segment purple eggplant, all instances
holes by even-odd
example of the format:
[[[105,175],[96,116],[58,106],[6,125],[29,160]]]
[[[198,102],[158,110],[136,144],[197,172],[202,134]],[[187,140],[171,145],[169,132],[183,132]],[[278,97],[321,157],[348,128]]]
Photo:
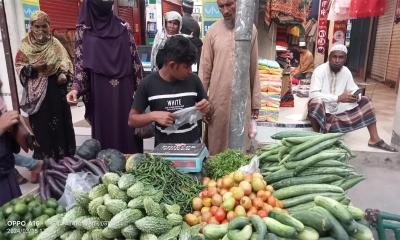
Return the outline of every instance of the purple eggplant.
[[[61,160],[58,164],[53,158],[49,158],[47,162],[48,162],[49,166],[49,169],[54,169],[58,171],[64,172],[68,172],[68,170],[65,166],[61,164]]]
[[[82,158],[78,157],[76,157],[77,161],[76,160],[75,164],[72,165],[72,168],[76,171],[81,171],[82,169],[85,165],[84,160],[83,162]]]
[[[109,170],[107,166],[103,160],[98,159],[94,159],[89,161],[94,164],[100,168],[102,171],[104,175],[106,173],[109,172]]]
[[[75,171],[69,163],[70,162],[64,161],[62,162],[63,166],[65,166],[69,173],[75,173]]]
[[[47,176],[46,181],[48,184],[51,192],[55,195],[59,197],[63,194],[63,190],[60,188],[59,187],[55,181],[52,176],[48,175]]]
[[[88,168],[90,172],[91,172],[95,175],[98,176],[102,176],[104,175],[101,169],[94,164],[87,160],[83,159],[82,158],[82,162],[83,160],[86,166],[86,168]]]
[[[45,186],[44,175],[42,171],[39,175],[39,181],[40,197],[43,199],[47,199],[46,196]]]
[[[47,170],[47,174],[50,175],[55,178],[60,179],[66,180],[67,178],[67,174],[56,170],[51,169],[53,170]]]

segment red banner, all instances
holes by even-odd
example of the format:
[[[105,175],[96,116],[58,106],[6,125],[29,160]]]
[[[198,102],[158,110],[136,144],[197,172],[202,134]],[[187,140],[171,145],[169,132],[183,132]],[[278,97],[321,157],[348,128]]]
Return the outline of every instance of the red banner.
[[[327,44],[328,30],[328,19],[327,19],[329,11],[330,4],[330,0],[321,0],[320,4],[319,17],[318,23],[317,42],[317,49],[318,53],[325,54]]]

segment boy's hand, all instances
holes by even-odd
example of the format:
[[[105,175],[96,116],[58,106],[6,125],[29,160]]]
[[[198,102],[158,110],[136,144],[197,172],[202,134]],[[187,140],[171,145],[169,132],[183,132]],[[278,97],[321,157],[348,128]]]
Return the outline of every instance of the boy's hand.
[[[67,102],[71,105],[73,105],[71,106],[77,105],[78,101],[77,97],[78,93],[78,91],[76,90],[72,90],[67,94],[66,99],[67,97]]]
[[[1,115],[0,118],[0,135],[1,135],[5,132],[12,126],[18,123],[19,121],[19,115],[17,111],[9,111],[11,112],[6,112]]]
[[[153,117],[154,121],[158,123],[163,126],[167,126],[165,127],[171,126],[174,122],[176,118],[177,117],[173,114],[169,112],[163,111],[155,111],[150,113],[154,116]]]
[[[195,105],[197,110],[203,113],[203,114],[207,114],[211,110],[211,106],[208,100],[204,99],[202,100]]]

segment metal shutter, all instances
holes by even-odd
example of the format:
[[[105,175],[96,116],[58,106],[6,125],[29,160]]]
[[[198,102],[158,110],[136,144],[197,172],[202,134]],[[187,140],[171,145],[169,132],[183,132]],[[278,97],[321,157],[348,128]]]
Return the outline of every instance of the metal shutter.
[[[75,29],[78,16],[79,12],[78,4],[78,0],[40,0],[40,9],[48,14],[50,18],[52,26],[52,29]]]
[[[141,37],[140,26],[139,24],[140,20],[140,15],[139,17],[139,22],[136,22],[135,23],[135,19],[134,12],[140,12],[138,11],[134,11],[134,8],[132,7],[127,7],[119,6],[118,9],[118,14],[124,21],[128,22],[131,27],[134,36],[135,42],[138,46],[139,45],[141,44]]]
[[[386,73],[388,68],[388,64],[390,49],[390,44],[392,39],[392,35],[394,19],[395,0],[388,0],[388,9],[383,16],[379,17],[378,22],[375,45],[373,52],[373,57],[371,74],[371,78],[380,81],[385,81]]]
[[[386,81],[397,82],[400,68],[400,65],[397,63],[400,63],[400,23],[398,24],[394,24],[393,29],[391,40],[390,50],[389,54],[387,70],[386,75]]]
[[[162,1],[162,12],[163,16],[164,16],[166,12],[172,11],[176,11],[181,14],[182,14],[181,11],[181,5],[177,3],[171,1],[163,0]]]

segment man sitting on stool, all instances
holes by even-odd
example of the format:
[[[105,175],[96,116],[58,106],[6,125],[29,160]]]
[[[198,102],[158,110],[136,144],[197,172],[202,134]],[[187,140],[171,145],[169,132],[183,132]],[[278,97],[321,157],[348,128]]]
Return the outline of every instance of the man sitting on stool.
[[[314,130],[322,133],[331,132],[348,132],[367,127],[370,135],[368,146],[373,147],[387,151],[398,152],[395,148],[387,144],[380,138],[378,134],[375,115],[371,101],[366,97],[357,92],[358,88],[354,81],[350,70],[344,66],[347,59],[347,48],[342,44],[337,44],[332,47],[329,56],[329,61],[317,67],[312,76],[310,90],[310,100],[308,104],[308,117]]]

